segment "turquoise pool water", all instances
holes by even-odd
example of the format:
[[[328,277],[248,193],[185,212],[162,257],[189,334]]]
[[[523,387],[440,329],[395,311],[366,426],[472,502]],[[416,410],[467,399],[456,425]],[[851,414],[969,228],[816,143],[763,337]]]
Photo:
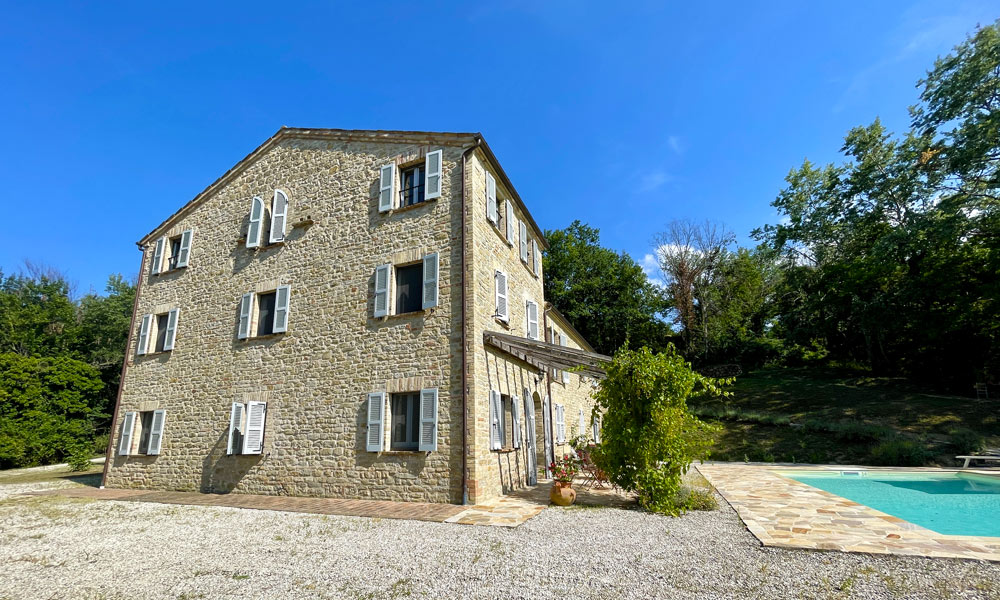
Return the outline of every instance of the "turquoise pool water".
[[[846,471],[815,471],[779,472],[784,476],[878,510],[940,533],[951,535],[1000,536],[1000,477],[962,473],[954,473]]]

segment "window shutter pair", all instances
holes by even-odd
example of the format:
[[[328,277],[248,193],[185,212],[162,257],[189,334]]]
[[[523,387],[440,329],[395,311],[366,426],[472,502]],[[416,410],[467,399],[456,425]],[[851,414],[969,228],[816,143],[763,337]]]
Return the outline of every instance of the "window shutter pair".
[[[439,258],[438,253],[432,253],[423,257],[422,308],[424,310],[438,306],[439,270]],[[377,318],[389,316],[390,298],[392,283],[392,264],[385,264],[376,267],[375,276],[375,292],[373,316]]]
[[[520,413],[520,399],[516,396],[512,396],[511,400],[512,424],[512,446],[515,448],[520,448],[521,444],[521,433],[520,429],[521,425]]]
[[[276,189],[272,199],[270,231],[269,236],[269,243],[276,243],[284,240],[287,220],[288,198],[284,192]],[[261,243],[262,226],[265,214],[264,202],[258,195],[252,199],[248,232],[246,242],[247,247],[259,247]]]
[[[160,454],[162,443],[162,437],[165,420],[165,409],[153,410],[153,415],[147,452],[148,455],[156,455]],[[131,454],[131,449],[134,438],[134,431],[137,420],[137,412],[130,411],[125,413],[122,425],[119,441],[118,454],[126,456]]]
[[[188,267],[193,231],[189,229],[184,231],[181,236],[181,240],[176,263],[173,268]],[[163,260],[167,251],[168,238],[164,236],[157,240],[155,247],[152,263],[152,274],[160,274],[163,270]]]
[[[526,333],[528,338],[535,340],[539,339],[538,320],[538,304],[530,300],[526,300]]]
[[[282,333],[287,332],[290,304],[290,285],[282,285],[275,288],[275,307],[272,326],[272,333]],[[253,309],[257,293],[249,292],[244,294],[241,299],[238,332],[238,339],[246,339],[251,337],[251,330]]]
[[[528,264],[529,242],[527,235],[527,228],[524,221],[519,221],[519,241],[520,259],[524,264]]]
[[[500,450],[502,446],[501,411],[502,409],[501,402],[501,396],[499,392],[494,390],[490,390],[489,395],[490,427],[490,446],[491,450]]]
[[[262,454],[264,434],[266,424],[267,402],[251,401],[246,404],[236,402],[232,404],[227,450],[227,454]]]
[[[495,226],[498,224],[498,207],[496,193],[496,181],[492,174],[487,171],[486,176],[487,219]]]
[[[418,451],[437,451],[438,411],[438,388],[427,388],[420,391],[420,404],[418,413],[420,421],[418,445]],[[371,452],[381,452],[384,448],[385,392],[368,393],[367,419],[368,429],[366,437],[366,451]]]
[[[424,179],[424,199],[428,200],[441,197],[442,193],[443,150],[428,152],[425,158]],[[394,162],[380,167],[379,184],[379,212],[387,212],[396,207],[396,200],[397,168]]]
[[[153,338],[152,331],[154,314],[145,314],[142,318],[137,346],[137,354],[142,355],[149,353],[149,345]],[[173,350],[175,343],[176,332],[179,315],[179,308],[174,308],[168,312],[168,318],[163,350],[168,351]]]
[[[515,230],[514,220],[515,220],[512,200],[509,199],[505,201],[506,221],[506,239],[509,246],[513,246],[514,242]]]
[[[495,289],[496,311],[495,316],[505,322],[509,321],[508,290],[508,280],[507,275],[504,271],[497,270],[495,273]]]

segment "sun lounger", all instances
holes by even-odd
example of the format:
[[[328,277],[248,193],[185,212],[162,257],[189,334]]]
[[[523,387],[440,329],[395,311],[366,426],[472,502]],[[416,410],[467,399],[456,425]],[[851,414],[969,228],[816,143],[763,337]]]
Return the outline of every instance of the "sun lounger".
[[[964,455],[956,456],[956,459],[963,459],[964,461],[962,468],[969,468],[971,460],[993,461],[1000,462],[1000,453],[991,451],[990,453],[979,455]]]

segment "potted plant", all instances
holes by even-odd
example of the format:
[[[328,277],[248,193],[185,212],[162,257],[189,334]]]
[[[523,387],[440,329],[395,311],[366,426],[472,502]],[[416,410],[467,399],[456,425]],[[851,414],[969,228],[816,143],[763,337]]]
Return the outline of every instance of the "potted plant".
[[[579,460],[575,457],[565,454],[562,458],[556,460],[550,464],[550,469],[553,475],[553,485],[550,492],[550,499],[552,503],[561,506],[567,506],[573,503],[576,497],[576,492],[571,487],[574,478],[579,470]]]

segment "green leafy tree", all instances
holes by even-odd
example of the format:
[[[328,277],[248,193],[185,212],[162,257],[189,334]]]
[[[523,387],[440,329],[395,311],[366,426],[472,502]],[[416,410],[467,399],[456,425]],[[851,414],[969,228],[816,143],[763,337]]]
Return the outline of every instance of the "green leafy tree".
[[[607,367],[607,377],[601,381],[595,396],[597,410],[602,412],[601,445],[593,458],[617,486],[637,493],[641,505],[651,511],[677,514],[681,508],[676,501],[682,478],[694,460],[707,458],[715,429],[699,420],[688,411],[687,399],[697,393],[722,393],[720,386],[723,382],[697,374],[671,344],[663,352],[654,353],[646,347],[634,351],[626,346],[620,347]]]
[[[546,230],[545,235],[550,247],[544,255],[545,297],[565,315],[598,352],[610,354],[627,340],[634,344],[661,347],[669,340],[672,331],[662,317],[669,307],[663,293],[649,282],[642,268],[626,253],[617,253],[600,245],[599,230],[575,220],[570,226],[562,230]]]
[[[89,294],[81,298],[79,305],[79,324],[75,350],[82,359],[100,372],[104,387],[99,404],[93,408],[101,412],[108,412],[117,392],[127,341],[136,289],[135,284],[128,281],[119,273],[109,277],[104,296]]]
[[[24,275],[0,276],[0,352],[13,352],[26,356],[52,356],[69,352],[74,344],[76,333],[76,307],[70,297],[70,286],[65,279],[56,273],[48,272],[33,277]]]

